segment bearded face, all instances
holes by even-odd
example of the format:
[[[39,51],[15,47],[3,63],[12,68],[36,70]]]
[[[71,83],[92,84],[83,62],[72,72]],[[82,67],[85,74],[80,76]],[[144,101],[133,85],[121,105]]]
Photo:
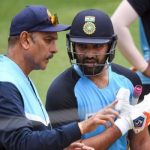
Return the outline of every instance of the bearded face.
[[[75,53],[77,61],[77,63],[80,68],[85,75],[96,75],[102,72],[106,64],[108,46],[107,44],[83,44],[79,43],[81,44],[76,43],[75,48],[76,53]]]

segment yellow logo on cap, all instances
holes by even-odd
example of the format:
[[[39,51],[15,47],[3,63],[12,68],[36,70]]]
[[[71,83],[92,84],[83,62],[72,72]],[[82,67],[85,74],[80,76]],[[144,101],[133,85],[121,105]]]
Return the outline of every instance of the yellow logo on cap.
[[[96,30],[95,21],[95,17],[93,16],[85,16],[85,23],[83,27],[83,29],[84,33],[89,35],[93,34]]]
[[[57,25],[59,23],[58,19],[57,14],[52,15],[48,9],[47,8],[47,13],[49,18],[52,25]]]

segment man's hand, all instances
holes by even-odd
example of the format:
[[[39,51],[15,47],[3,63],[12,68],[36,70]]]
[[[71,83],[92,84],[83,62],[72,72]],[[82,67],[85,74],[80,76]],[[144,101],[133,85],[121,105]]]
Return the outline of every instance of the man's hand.
[[[117,101],[113,102],[112,104],[98,112],[92,116],[88,119],[78,123],[81,133],[82,134],[86,134],[84,133],[90,132],[95,129],[96,129],[96,127],[100,125],[104,125],[104,126],[108,127],[108,121],[109,122],[112,124],[114,124],[114,119],[117,117],[119,117],[119,113],[116,111],[114,109],[117,102]]]
[[[149,60],[148,65],[146,69],[143,73],[145,76],[150,77],[150,62]]]
[[[64,149],[65,150],[94,150],[94,148],[87,146],[83,143],[75,142],[71,144],[71,145]]]
[[[140,132],[150,124],[150,94],[149,94],[145,96],[143,101],[140,103],[136,105],[132,106],[126,103],[124,104],[126,105],[122,105],[122,109],[120,111],[120,118],[117,119],[115,123],[115,125],[119,128],[122,133],[123,136],[128,130],[133,129],[135,133],[139,133]]]

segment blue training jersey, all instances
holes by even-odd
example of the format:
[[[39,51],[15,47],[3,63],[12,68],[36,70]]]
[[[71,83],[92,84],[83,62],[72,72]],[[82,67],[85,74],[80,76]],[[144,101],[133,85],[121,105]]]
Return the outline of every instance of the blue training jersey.
[[[23,72],[17,64],[7,57],[3,55],[0,55],[0,73],[1,71],[0,77],[0,81],[5,82],[9,82],[13,84],[17,87],[21,94],[23,98],[24,107],[24,111],[25,115],[29,120],[38,121],[39,121],[47,126],[49,123],[49,118],[47,113],[41,101],[37,91],[33,83]]]
[[[81,77],[76,84],[74,91],[77,99],[78,110],[78,114],[80,118],[80,120],[84,120],[86,119],[95,113],[104,108],[114,101],[116,99],[116,95],[118,91],[121,87],[123,87],[130,90],[131,96],[133,91],[133,86],[131,82],[126,78],[111,71],[111,67],[109,67],[109,81],[108,85],[104,88],[101,89],[94,84],[90,79],[83,75],[78,66],[74,64],[74,68],[80,76]],[[127,146],[127,144],[126,135],[124,135],[115,142],[109,149],[110,150],[126,150]],[[96,135],[102,133],[105,129],[105,127],[101,125],[95,130],[82,136],[82,138],[88,138]]]
[[[98,87],[90,80],[87,77],[83,76],[80,70],[76,65],[71,67],[67,69],[57,77],[54,80],[50,86],[47,93],[46,104],[46,110],[49,111],[51,122],[53,127],[57,127],[64,124],[67,124],[74,121],[81,121],[89,117],[93,114],[106,106],[116,99],[116,94],[120,88],[121,86],[130,90],[132,97],[133,84],[134,86],[139,85],[141,85],[141,82],[137,74],[132,72],[128,69],[116,64],[111,64],[111,67],[109,69],[109,85],[104,88],[100,88]],[[124,135],[115,142],[112,146],[107,149],[112,150],[123,150],[127,149],[127,143],[126,136],[128,135]],[[85,138],[93,136],[103,132],[106,129],[102,125],[94,131],[88,134],[86,134],[81,138]]]

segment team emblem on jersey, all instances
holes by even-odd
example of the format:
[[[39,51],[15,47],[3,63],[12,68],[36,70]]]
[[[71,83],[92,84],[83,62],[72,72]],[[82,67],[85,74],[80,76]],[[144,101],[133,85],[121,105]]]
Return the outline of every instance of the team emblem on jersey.
[[[84,33],[89,35],[93,34],[96,30],[95,21],[95,17],[93,16],[85,16],[85,23],[83,27],[83,29]]]
[[[144,125],[145,121],[145,120],[144,116],[139,116],[139,117],[133,120],[134,127],[136,128],[140,128]]]

